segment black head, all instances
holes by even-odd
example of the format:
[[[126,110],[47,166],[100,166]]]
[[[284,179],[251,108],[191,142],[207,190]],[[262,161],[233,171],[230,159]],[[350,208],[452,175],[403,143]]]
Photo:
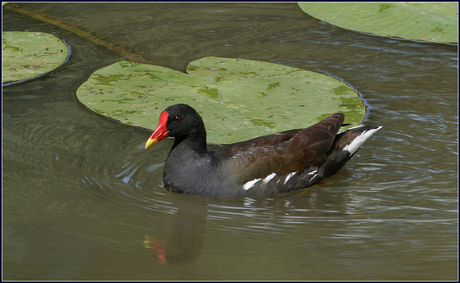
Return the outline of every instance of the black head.
[[[192,138],[198,140],[205,144],[206,138],[206,131],[201,116],[191,107],[185,104],[177,104],[168,107],[161,113],[158,126],[147,142],[145,148],[147,148],[155,144],[164,138],[169,136],[176,138],[176,144],[187,138]]]
[[[168,119],[166,123],[166,128],[168,131],[168,136],[179,138],[180,137],[186,137],[203,133],[204,129],[204,125],[201,116],[191,106],[184,104],[177,104],[167,107],[164,112],[168,112]]]

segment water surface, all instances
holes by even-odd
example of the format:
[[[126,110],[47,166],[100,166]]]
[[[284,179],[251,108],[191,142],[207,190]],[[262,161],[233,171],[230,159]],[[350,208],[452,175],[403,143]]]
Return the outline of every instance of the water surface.
[[[73,50],[69,62],[45,77],[3,88],[3,278],[19,280],[38,279],[175,280],[251,280],[457,280],[458,253],[457,80],[457,46],[384,38],[341,29],[316,20],[305,14],[294,4],[258,3],[218,4],[105,4],[61,4],[29,3],[20,5],[37,11],[45,7],[48,15],[81,25],[93,35],[134,50],[150,62],[183,71],[189,62],[205,56],[216,56],[268,61],[319,72],[342,80],[358,91],[369,110],[364,123],[384,126],[353,158],[339,173],[327,179],[327,183],[288,194],[265,197],[225,199],[175,194],[164,190],[162,179],[163,165],[173,141],[166,139],[147,152],[143,147],[150,131],[126,126],[93,113],[77,102],[75,91],[95,70],[126,58],[55,26],[4,10],[3,30],[42,31],[52,33],[65,40]]]

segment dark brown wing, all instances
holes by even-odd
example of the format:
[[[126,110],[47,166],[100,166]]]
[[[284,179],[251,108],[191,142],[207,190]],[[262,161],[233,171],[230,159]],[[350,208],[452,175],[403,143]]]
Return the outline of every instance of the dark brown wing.
[[[287,141],[294,137],[296,133],[303,129],[296,129],[294,130],[290,130],[273,134],[262,136],[252,139],[245,141],[235,143],[231,144],[222,144],[220,148],[218,149],[221,154],[233,154],[236,152],[241,152],[255,148],[263,147],[269,145],[274,145],[279,144],[285,141]]]
[[[335,113],[325,119],[310,127],[303,129],[292,130],[260,137],[250,140],[233,144],[224,145],[216,151],[220,154],[227,157],[232,165],[233,171],[241,184],[257,178],[263,178],[273,173],[281,175],[293,172],[300,172],[311,166],[318,166],[324,162],[326,154],[333,144],[336,135],[344,120],[344,114],[340,113]]]

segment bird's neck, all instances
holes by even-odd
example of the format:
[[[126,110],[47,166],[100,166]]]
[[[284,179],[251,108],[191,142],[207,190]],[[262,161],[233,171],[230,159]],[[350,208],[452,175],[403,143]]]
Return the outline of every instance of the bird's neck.
[[[191,151],[200,154],[207,154],[206,133],[202,134],[204,133],[198,134],[200,133],[192,135],[185,137],[176,137],[175,140],[174,144],[171,150],[172,153],[174,151],[179,152],[184,152]]]
[[[175,142],[166,161],[163,174],[163,178],[166,188],[171,191],[194,194],[197,190],[201,190],[199,181],[206,179],[212,167],[212,158],[206,148],[206,140],[205,136],[197,137],[192,137],[190,136],[186,138],[175,137]]]

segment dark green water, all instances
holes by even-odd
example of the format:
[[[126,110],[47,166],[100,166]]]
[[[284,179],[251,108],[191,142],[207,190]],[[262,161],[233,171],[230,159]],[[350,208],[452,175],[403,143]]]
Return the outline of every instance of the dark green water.
[[[78,103],[74,92],[95,70],[124,58],[71,33],[7,10],[3,14],[3,30],[40,31],[56,34],[70,45],[73,53],[69,62],[49,75],[33,81],[3,88],[3,279],[26,280],[37,279],[176,280],[250,280],[456,280],[458,275],[458,184],[457,46],[383,38],[345,30],[320,22],[301,12],[295,4],[156,4],[152,3],[134,4],[38,4],[20,4],[35,11],[48,6],[47,14],[82,26],[93,35],[135,50],[153,63],[183,71],[189,62],[205,56],[215,56],[268,61],[327,74],[348,83],[360,93],[369,111],[364,123],[384,126],[339,173],[328,179],[328,183],[285,195],[237,199],[221,199],[175,194],[165,190],[161,179],[163,165],[173,141],[165,140],[147,152],[142,148],[150,132],[123,125],[92,113]]]

